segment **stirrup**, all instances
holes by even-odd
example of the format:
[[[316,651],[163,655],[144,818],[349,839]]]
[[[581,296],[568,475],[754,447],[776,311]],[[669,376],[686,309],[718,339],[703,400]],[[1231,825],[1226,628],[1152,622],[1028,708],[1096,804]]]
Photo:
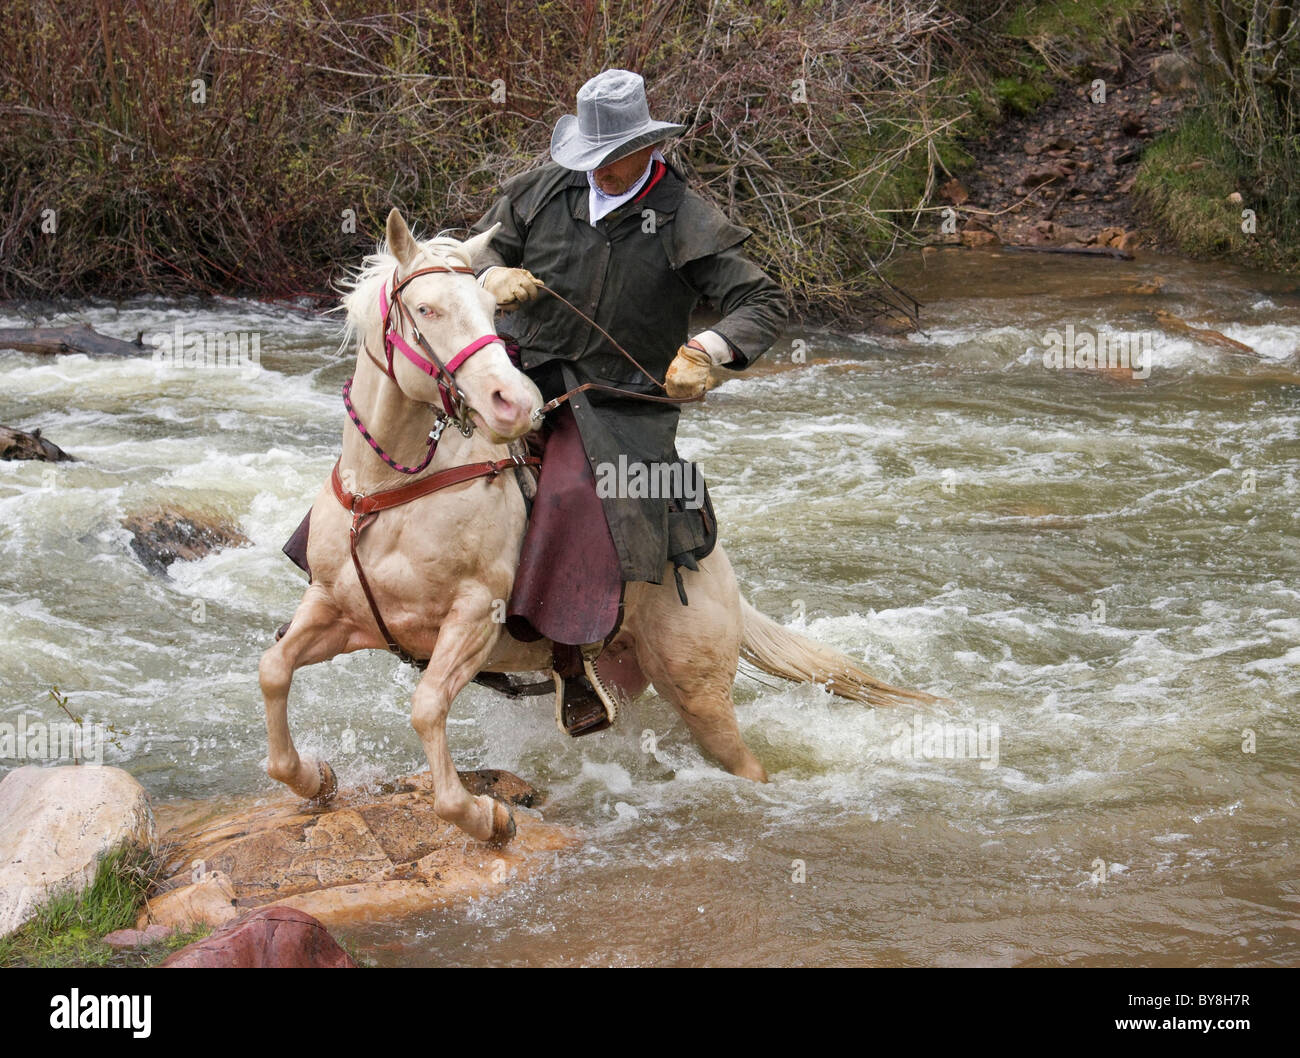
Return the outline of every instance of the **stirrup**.
[[[607,729],[616,722],[618,714],[617,695],[604,682],[597,671],[595,661],[604,644],[599,644],[590,652],[583,650],[583,674],[567,679],[552,671],[556,692],[556,724],[561,731],[571,737],[578,737]]]

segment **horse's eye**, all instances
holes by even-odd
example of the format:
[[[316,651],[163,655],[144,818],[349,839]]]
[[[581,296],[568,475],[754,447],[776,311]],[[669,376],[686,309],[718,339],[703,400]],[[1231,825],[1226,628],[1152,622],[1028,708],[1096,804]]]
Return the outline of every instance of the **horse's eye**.
[[[425,304],[421,304],[418,308],[418,312],[422,317],[431,318],[436,318],[438,314],[436,310]]]

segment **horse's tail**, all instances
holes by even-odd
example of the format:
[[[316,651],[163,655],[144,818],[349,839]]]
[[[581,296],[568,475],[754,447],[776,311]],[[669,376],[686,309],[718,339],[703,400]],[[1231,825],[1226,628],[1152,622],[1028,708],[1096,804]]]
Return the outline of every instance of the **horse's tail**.
[[[886,706],[910,703],[930,703],[940,700],[926,692],[895,687],[876,679],[848,656],[790,631],[762,614],[742,598],[743,636],[740,656],[766,673],[796,682],[818,682],[838,696],[876,706]]]

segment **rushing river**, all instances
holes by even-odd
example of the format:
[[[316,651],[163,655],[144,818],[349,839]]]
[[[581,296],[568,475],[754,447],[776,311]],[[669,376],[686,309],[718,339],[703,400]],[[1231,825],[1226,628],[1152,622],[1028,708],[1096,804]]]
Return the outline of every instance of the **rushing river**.
[[[886,679],[946,695],[952,702],[927,712],[870,710],[810,687],[737,679],[739,723],[773,780],[763,787],[732,778],[702,756],[667,703],[650,693],[609,732],[571,742],[556,732],[548,699],[510,702],[474,686],[458,698],[449,735],[459,765],[513,769],[547,791],[546,818],[577,827],[584,842],[518,886],[474,904],[345,934],[377,964],[1296,964],[1300,945],[1297,779],[1300,775],[1300,579],[1297,575],[1297,478],[1300,474],[1300,299],[1283,279],[1153,257],[1138,262],[950,252],[907,262],[902,283],[925,302],[924,333],[881,338],[793,329],[760,367],[725,384],[682,418],[680,450],[703,465],[742,589],[761,610],[861,658]],[[332,322],[244,301],[205,307],[138,301],[75,307],[75,317],[119,338],[190,328],[257,335],[260,370],[195,370],[135,361],[1,354],[0,423],[44,432],[79,463],[0,463],[0,721],[56,719],[55,685],[75,710],[118,729],[105,761],[127,767],[159,801],[271,794],[256,662],[305,586],[280,550],[336,458],[343,418],[338,389],[351,370]],[[345,784],[396,776],[425,766],[408,714],[414,674],[374,651],[301,671],[289,713],[300,748],[328,755]],[[154,506],[206,509],[238,525],[253,543],[150,575],[132,553],[123,517]],[[1043,366],[1047,333],[1156,334],[1144,382]],[[1253,357],[1156,325],[1156,308],[1254,347]],[[977,732],[983,759],[955,756],[927,723]],[[1131,292],[1159,275],[1160,294]]]

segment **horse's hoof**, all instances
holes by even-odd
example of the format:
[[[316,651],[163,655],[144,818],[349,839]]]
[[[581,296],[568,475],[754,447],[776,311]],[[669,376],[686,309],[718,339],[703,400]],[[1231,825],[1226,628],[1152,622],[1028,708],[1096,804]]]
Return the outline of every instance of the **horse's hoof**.
[[[516,826],[512,811],[505,803],[492,798],[493,812],[493,829],[488,844],[499,848],[509,843],[516,833]]]
[[[317,793],[311,800],[314,805],[323,806],[332,801],[338,790],[338,783],[336,775],[330,764],[325,761],[318,761],[318,768],[320,779],[320,783]]]

